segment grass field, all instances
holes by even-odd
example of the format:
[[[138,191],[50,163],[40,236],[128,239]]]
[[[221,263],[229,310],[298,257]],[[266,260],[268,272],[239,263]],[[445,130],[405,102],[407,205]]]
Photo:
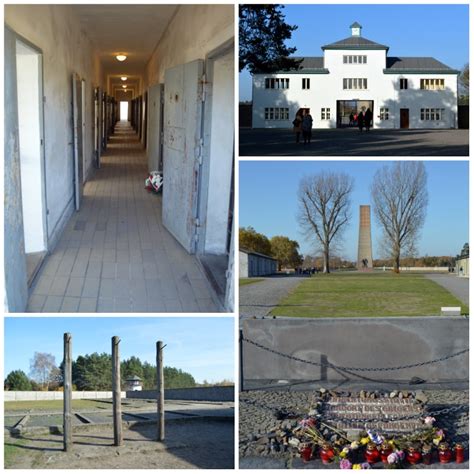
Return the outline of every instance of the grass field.
[[[439,315],[441,306],[461,306],[462,314],[468,314],[468,307],[445,289],[422,275],[385,273],[381,274],[369,273],[355,273],[320,274],[306,280],[295,288],[270,314],[277,316],[302,317],[367,317],[400,316],[434,316]]]
[[[4,402],[4,410],[9,413],[31,411],[47,411],[62,410],[63,406],[63,400],[47,400],[45,401],[24,401]],[[98,400],[78,399],[72,401],[72,408],[76,410],[85,409],[112,409],[112,403],[105,403]]]
[[[239,286],[243,286],[252,284],[257,283],[264,280],[261,278],[243,278],[239,279]]]

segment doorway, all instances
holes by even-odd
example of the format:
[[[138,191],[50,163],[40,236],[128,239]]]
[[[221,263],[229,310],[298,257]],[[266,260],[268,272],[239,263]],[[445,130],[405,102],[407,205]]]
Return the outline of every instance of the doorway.
[[[120,104],[120,121],[128,121],[128,111],[129,105],[128,101],[121,101]]]
[[[20,167],[23,223],[28,285],[30,286],[46,254],[47,248],[47,240],[45,202],[43,121],[42,80],[42,53],[17,38],[16,45],[16,67],[18,111]]]
[[[400,111],[400,128],[403,129],[409,129],[409,109],[407,108],[401,108]]]
[[[365,112],[368,108],[373,112],[374,109],[373,106],[374,101],[370,100],[337,100],[337,128],[344,128],[357,127],[357,119],[356,117],[361,111]]]

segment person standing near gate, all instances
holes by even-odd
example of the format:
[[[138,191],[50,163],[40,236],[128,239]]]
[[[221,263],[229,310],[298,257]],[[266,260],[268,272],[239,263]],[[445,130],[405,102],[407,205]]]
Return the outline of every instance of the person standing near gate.
[[[292,121],[293,127],[293,132],[295,133],[296,137],[296,143],[299,143],[302,130],[302,123],[303,119],[301,115],[300,110],[298,110],[298,111],[293,122]]]
[[[311,142],[311,137],[313,120],[311,115],[310,115],[309,111],[305,111],[305,113],[303,117],[302,125],[302,129],[304,144],[310,144]]]
[[[361,110],[358,115],[357,120],[358,127],[361,133],[363,130],[365,118],[365,115],[363,111]]]
[[[365,113],[365,117],[364,119],[367,132],[370,130],[371,123],[372,121],[372,117],[373,115],[370,109],[371,108],[368,108]]]

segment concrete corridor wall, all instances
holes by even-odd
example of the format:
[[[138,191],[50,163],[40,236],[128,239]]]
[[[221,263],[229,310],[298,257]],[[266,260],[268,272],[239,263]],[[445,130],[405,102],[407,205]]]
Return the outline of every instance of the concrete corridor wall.
[[[331,318],[310,319],[297,318],[254,320],[246,320],[241,323],[244,337],[285,354],[307,360],[318,362],[327,361],[337,366],[350,367],[393,367],[431,360],[469,348],[469,322],[466,317],[433,317]],[[325,369],[279,356],[243,341],[243,372],[245,380],[271,379],[327,381],[338,381],[347,379],[361,381],[359,377],[329,368]],[[451,380],[466,381],[469,376],[469,353],[438,363],[394,371],[372,372],[353,372],[376,381],[404,381],[416,376],[430,382],[439,382]]]

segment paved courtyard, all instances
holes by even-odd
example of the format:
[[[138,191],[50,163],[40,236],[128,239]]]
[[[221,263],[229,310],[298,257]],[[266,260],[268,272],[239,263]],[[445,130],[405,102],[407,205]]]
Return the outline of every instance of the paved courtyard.
[[[240,156],[247,156],[469,156],[469,130],[382,130],[378,129],[360,133],[358,129],[313,129],[312,145],[295,144],[295,134],[289,129],[258,129],[243,128],[239,129]]]
[[[425,277],[430,279],[446,289],[454,295],[465,304],[469,306],[469,278],[462,278],[455,275],[449,274],[426,274]]]

